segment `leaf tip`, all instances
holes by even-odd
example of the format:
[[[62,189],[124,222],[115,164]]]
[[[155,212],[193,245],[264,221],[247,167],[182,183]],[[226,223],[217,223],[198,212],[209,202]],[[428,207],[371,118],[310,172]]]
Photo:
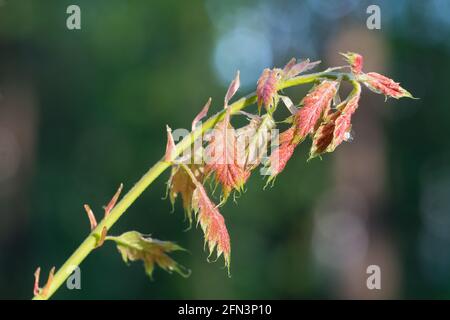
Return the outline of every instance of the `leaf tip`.
[[[97,222],[94,214],[92,210],[88,204],[84,204],[84,208],[86,213],[87,213],[90,224],[90,227],[91,231],[95,229],[97,225]]]
[[[40,294],[39,281],[41,269],[39,266],[35,271],[34,274],[34,281],[33,294],[34,296],[38,296]]]
[[[210,104],[211,106],[212,99],[210,96],[206,103],[203,107],[202,109],[197,115],[192,122],[191,126],[191,130],[194,131],[197,125],[207,114],[209,110]]]
[[[166,150],[164,160],[167,162],[172,162],[174,159],[175,145],[174,140],[172,134],[172,130],[167,124],[166,127],[167,135],[167,139]]]

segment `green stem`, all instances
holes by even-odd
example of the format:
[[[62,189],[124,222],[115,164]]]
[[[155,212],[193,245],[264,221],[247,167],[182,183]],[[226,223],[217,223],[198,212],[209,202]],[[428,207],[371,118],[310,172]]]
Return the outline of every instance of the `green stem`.
[[[34,297],[33,300],[45,300],[49,299],[71,274],[75,267],[79,266],[84,259],[96,248],[98,240],[104,227],[109,230],[142,193],[149,185],[169,167],[171,166],[171,162],[166,162],[163,158],[150,168],[123,198],[117,204],[113,209],[86,238],[81,244],[66,261],[57,272],[49,285],[45,297],[41,294]],[[214,127],[216,123],[222,120],[225,115],[225,110],[224,110],[211,117],[200,127],[192,132],[176,145],[175,156],[178,156],[191,147],[194,141],[202,135],[205,131]],[[347,80],[351,79],[351,75],[345,73],[329,72],[326,70],[323,72],[315,73],[296,77],[283,82],[278,87],[279,90],[307,83],[313,82],[320,78],[325,78],[336,79],[340,76]],[[257,99],[256,94],[252,93],[247,96],[240,99],[229,106],[231,109],[231,114],[234,114],[248,106],[256,103]]]

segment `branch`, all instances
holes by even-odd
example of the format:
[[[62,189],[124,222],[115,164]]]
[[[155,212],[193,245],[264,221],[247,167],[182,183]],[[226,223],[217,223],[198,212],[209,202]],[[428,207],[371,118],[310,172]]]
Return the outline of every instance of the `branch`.
[[[45,292],[36,295],[32,300],[47,300],[52,296],[71,274],[75,267],[80,265],[85,258],[96,248],[104,233],[104,228],[107,232],[136,200],[148,186],[168,168],[172,165],[162,158],[146,172],[134,186],[117,204],[110,212],[91,232],[81,244],[66,261],[47,285]],[[205,131],[212,128],[225,117],[225,110],[222,111],[211,117],[199,127],[193,131],[175,146],[174,157],[178,156],[191,147],[195,140],[201,136]],[[283,82],[278,86],[278,90],[303,84],[310,83],[322,78],[336,79],[341,78],[348,81],[353,80],[353,75],[348,73],[339,73],[326,70],[321,72],[295,77]],[[257,103],[256,93],[252,93],[229,105],[230,110],[232,115],[236,113],[250,105]]]

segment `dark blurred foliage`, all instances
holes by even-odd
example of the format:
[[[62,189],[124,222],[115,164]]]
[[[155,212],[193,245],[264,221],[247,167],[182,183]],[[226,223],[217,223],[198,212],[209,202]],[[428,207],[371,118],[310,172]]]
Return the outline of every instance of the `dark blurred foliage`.
[[[25,110],[4,125],[12,133],[22,125],[31,132],[18,142],[16,175],[0,177],[0,298],[28,298],[32,295],[33,271],[40,265],[45,275],[52,266],[60,266],[88,233],[90,226],[81,205],[88,202],[98,215],[121,181],[128,190],[150,166],[161,157],[165,146],[165,125],[188,128],[192,119],[210,95],[215,102],[213,110],[218,110],[228,83],[237,68],[241,69],[243,80],[242,94],[251,91],[262,68],[282,65],[292,56],[324,60],[323,68],[329,64],[333,39],[355,26],[381,39],[388,50],[380,49],[385,64],[381,71],[398,81],[421,100],[384,101],[366,90],[362,93],[372,99],[367,108],[380,108],[378,124],[382,129],[384,170],[383,203],[375,207],[376,215],[367,220],[370,243],[373,229],[387,235],[397,267],[394,293],[388,297],[415,298],[450,298],[450,178],[449,155],[450,113],[449,98],[450,49],[448,39],[450,25],[441,11],[450,12],[450,6],[444,1],[338,1],[167,1],[14,1],[2,0],[0,4],[0,91],[5,98],[0,103],[0,117],[5,116],[6,105],[17,105],[13,110]],[[178,202],[172,215],[169,200],[163,200],[167,171],[138,199],[110,232],[116,234],[135,229],[159,239],[175,241],[190,251],[176,254],[175,258],[193,271],[188,279],[156,270],[153,282],[147,278],[140,263],[125,265],[111,243],[92,253],[81,266],[82,290],[60,289],[54,297],[59,299],[210,298],[313,298],[360,297],[343,293],[340,275],[323,267],[315,252],[315,212],[334,182],[336,174],[335,155],[346,150],[344,146],[321,160],[306,162],[308,145],[300,147],[273,188],[263,191],[264,178],[256,174],[250,180],[237,205],[231,201],[221,210],[226,219],[232,241],[231,279],[220,261],[208,264],[200,228],[184,232],[188,225]],[[82,8],[82,30],[70,32],[66,27],[66,7],[74,2]],[[382,30],[366,30],[366,7],[373,3],[381,5]],[[290,91],[296,99],[306,92],[307,87]],[[359,156],[342,169],[353,170]],[[354,145],[362,143],[356,125]]]

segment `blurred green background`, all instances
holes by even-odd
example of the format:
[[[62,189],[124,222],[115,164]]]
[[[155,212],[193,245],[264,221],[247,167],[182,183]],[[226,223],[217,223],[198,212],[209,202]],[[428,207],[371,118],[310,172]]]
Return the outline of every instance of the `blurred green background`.
[[[156,270],[153,282],[145,276],[141,263],[125,265],[111,243],[90,255],[81,266],[82,290],[59,289],[55,299],[196,299],[235,298],[239,299],[298,298],[450,298],[450,140],[450,95],[448,76],[450,72],[450,2],[445,0],[415,1],[298,1],[294,0],[272,1],[123,1],[62,1],[0,0],[0,299],[31,298],[34,270],[41,265],[44,279],[51,266],[59,267],[90,231],[82,205],[88,202],[98,215],[121,181],[128,190],[151,165],[161,157],[165,147],[165,125],[185,129],[210,95],[213,99],[214,112],[219,110],[226,88],[238,68],[241,72],[242,86],[238,94],[252,92],[262,68],[284,65],[292,56],[323,61],[322,68],[344,64],[337,52],[350,50],[365,54],[365,71],[377,71],[395,79],[421,100],[387,100],[364,89],[361,106],[354,120],[354,140],[321,159],[306,162],[309,141],[299,148],[272,189],[261,190],[265,182],[259,174],[253,175],[237,205],[230,201],[222,209],[232,240],[231,279],[220,262],[207,263],[201,229],[187,231],[180,202],[172,215],[169,200],[163,200],[168,171],[153,184],[110,231],[115,234],[135,229],[159,239],[175,241],[190,251],[173,255],[193,272],[188,279]],[[72,3],[81,6],[81,30],[66,29],[66,7]],[[382,290],[366,289],[366,267],[374,264],[381,267]],[[373,3],[381,8],[381,30],[368,30],[366,8]],[[297,102],[309,87],[287,90]]]

